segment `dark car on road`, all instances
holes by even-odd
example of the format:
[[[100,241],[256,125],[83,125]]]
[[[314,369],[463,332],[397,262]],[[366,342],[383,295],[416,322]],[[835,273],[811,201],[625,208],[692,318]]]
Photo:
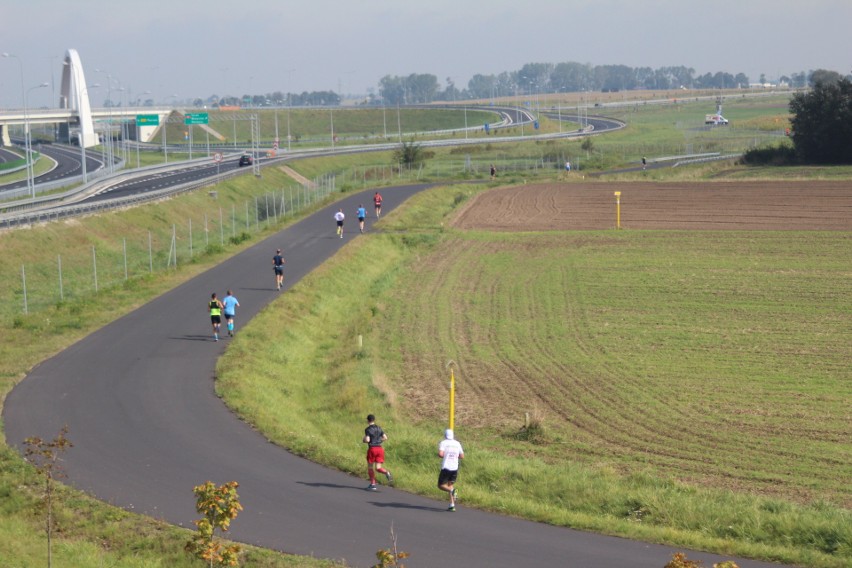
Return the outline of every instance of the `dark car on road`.
[[[253,164],[253,160],[252,156],[248,155],[242,155],[239,160],[239,165],[240,167],[244,166],[251,165]]]

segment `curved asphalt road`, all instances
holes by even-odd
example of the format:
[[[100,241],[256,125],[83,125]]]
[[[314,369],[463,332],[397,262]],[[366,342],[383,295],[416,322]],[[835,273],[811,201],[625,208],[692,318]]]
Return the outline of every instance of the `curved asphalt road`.
[[[376,550],[390,546],[389,530],[394,527],[400,549],[410,553],[409,566],[467,567],[565,566],[591,568],[660,568],[680,549],[579,532],[468,509],[464,506],[462,476],[460,511],[448,514],[443,492],[430,499],[383,487],[376,493],[364,491],[365,480],[318,466],[266,441],[263,437],[229,412],[213,391],[215,360],[224,353],[229,341],[212,342],[205,304],[212,291],[234,290],[242,305],[237,314],[238,328],[277,297],[270,261],[276,246],[283,249],[286,262],[286,283],[289,287],[355,237],[351,232],[342,240],[334,236],[333,210],[354,211],[359,202],[369,203],[370,191],[344,199],[202,274],[100,330],[36,367],[7,397],[3,411],[8,444],[21,448],[23,438],[36,435],[51,440],[66,423],[74,447],[63,455],[70,484],[115,505],[188,527],[196,517],[192,487],[209,479],[217,483],[237,480],[244,510],[234,522],[229,535],[236,540],[298,554],[341,559],[354,566],[372,566]],[[382,189],[386,213],[425,186]],[[713,555],[688,551],[689,558],[702,560],[709,566],[723,558]],[[363,426],[361,417],[353,417],[353,440],[358,440]],[[742,568],[768,567],[772,564],[737,560]]]
[[[57,164],[54,168],[35,177],[35,184],[51,182],[67,177],[78,176],[82,175],[81,166],[82,161],[80,151],[70,146],[55,144],[45,144],[35,143],[35,150],[54,160]],[[86,157],[87,174],[96,171],[105,165],[100,159],[87,152]],[[27,180],[21,180],[0,185],[0,192],[18,188],[27,187]]]

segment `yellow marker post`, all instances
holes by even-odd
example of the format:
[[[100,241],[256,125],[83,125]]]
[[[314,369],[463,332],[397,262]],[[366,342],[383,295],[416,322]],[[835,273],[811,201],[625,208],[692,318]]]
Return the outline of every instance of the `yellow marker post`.
[[[619,191],[615,191],[614,194],[616,198],[617,208],[617,229],[620,229],[620,198],[621,192]]]
[[[454,366],[455,364],[452,360],[447,363],[447,365],[450,369],[450,383],[449,406],[449,428],[454,430],[454,399],[455,391]]]

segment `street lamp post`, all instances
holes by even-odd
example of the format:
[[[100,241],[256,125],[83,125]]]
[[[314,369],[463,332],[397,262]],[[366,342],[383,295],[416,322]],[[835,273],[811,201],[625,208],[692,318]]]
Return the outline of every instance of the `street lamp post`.
[[[520,116],[521,128],[521,136],[524,137],[524,119],[526,115],[523,111],[523,106],[524,92],[523,85],[521,85],[521,112]],[[521,76],[521,79],[527,80],[528,78],[525,76]]]
[[[288,152],[292,151],[291,150],[291,138],[290,121],[291,99],[291,95],[289,91],[292,87],[292,73],[297,70],[295,68],[286,70],[288,74],[288,83],[287,87],[288,93],[286,93],[287,99],[287,140]]]
[[[111,168],[112,160],[110,156],[111,146],[111,109],[112,105],[111,98],[111,78],[110,74],[96,67],[95,72],[106,75],[107,79],[106,85],[107,87],[107,104],[109,105],[110,111],[109,116],[107,121],[106,136],[102,143],[102,156],[106,162],[107,171],[111,173],[112,169]]]
[[[334,124],[333,123],[333,107],[330,107],[330,118],[331,140],[331,146],[333,150],[335,146]]]
[[[25,115],[25,123],[28,124],[26,104],[25,84],[24,83],[23,65],[21,59],[17,56],[11,53],[3,52],[1,57],[8,58],[13,58],[17,60],[19,66],[22,101],[24,105]],[[27,167],[26,168],[26,180],[28,193],[30,190],[29,165],[26,138],[26,125],[25,127],[25,159]]]
[[[467,106],[465,103],[464,110],[464,115],[465,135],[465,139],[469,138],[468,137],[468,132],[467,111]]]
[[[34,166],[31,155],[32,149],[30,129],[28,114],[28,97],[30,92],[34,89],[48,87],[49,85],[46,81],[40,84],[27,89],[24,101],[25,123],[25,147],[28,188],[31,192],[32,199],[35,198]]]
[[[169,111],[167,114],[163,124],[163,145],[164,159],[165,163],[168,163],[167,144],[167,129],[169,116],[171,115],[171,107],[169,107]],[[168,98],[175,99],[179,96],[176,94],[171,94]]]
[[[85,128],[81,121],[79,137],[78,138],[81,150],[81,163],[83,184],[85,185],[88,181],[87,176],[87,167],[86,146],[84,132]],[[96,88],[100,86],[98,83],[85,87],[80,94],[80,98],[84,97],[88,97],[88,92],[90,88]],[[78,109],[82,105],[82,101],[77,101]]]

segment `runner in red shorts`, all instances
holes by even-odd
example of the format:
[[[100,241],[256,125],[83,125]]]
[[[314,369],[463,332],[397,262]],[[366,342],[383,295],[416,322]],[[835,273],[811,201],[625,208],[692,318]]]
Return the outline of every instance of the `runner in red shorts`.
[[[388,438],[380,426],[375,423],[375,416],[371,414],[367,416],[368,426],[365,430],[363,442],[368,444],[367,458],[368,472],[370,483],[366,490],[377,491],[376,474],[377,471],[385,475],[389,485],[393,485],[393,477],[389,471],[383,467],[384,461],[384,450],[381,444]]]

